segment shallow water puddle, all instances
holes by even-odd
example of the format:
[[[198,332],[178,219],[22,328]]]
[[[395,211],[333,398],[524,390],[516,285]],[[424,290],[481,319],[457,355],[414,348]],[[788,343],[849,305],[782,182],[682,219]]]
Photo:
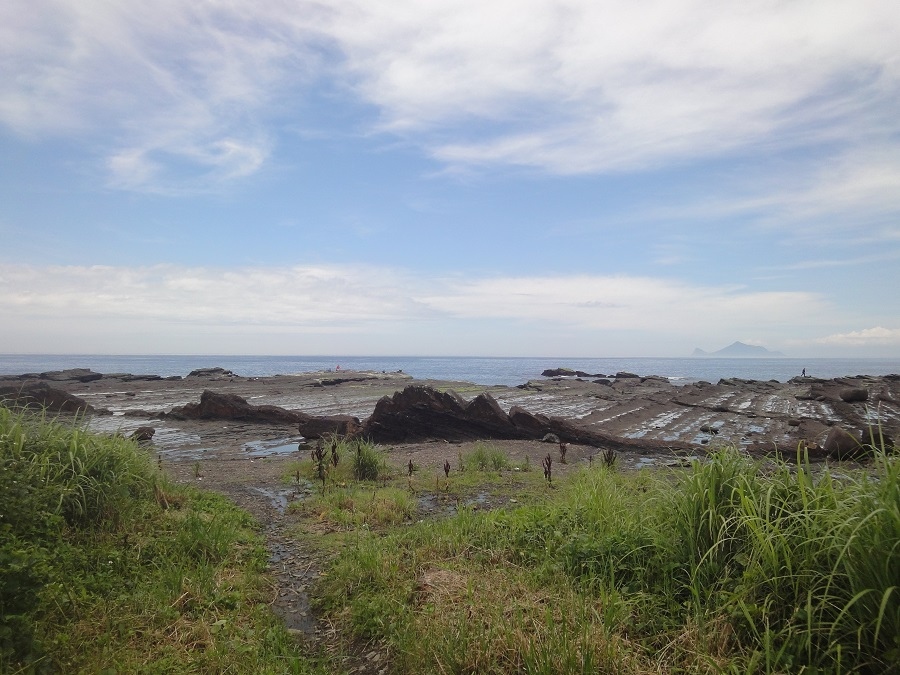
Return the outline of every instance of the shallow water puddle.
[[[288,489],[280,488],[279,489],[254,486],[247,486],[251,490],[266,497],[272,507],[276,509],[279,513],[283,514],[287,508],[290,497],[297,493],[292,489]]]
[[[242,446],[242,450],[253,457],[258,457],[272,455],[283,455],[298,452],[306,452],[307,446],[304,437],[298,437],[293,439],[286,438],[267,440],[259,440],[246,443]]]

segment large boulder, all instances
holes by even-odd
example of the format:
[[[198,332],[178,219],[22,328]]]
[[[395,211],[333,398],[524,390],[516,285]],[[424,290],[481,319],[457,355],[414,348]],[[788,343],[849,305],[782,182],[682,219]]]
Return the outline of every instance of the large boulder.
[[[90,412],[94,409],[83,399],[62,390],[52,387],[45,382],[28,381],[28,382],[0,386],[0,405],[21,408],[38,408],[53,412],[78,413]]]
[[[857,437],[839,426],[833,426],[829,432],[822,446],[828,457],[840,460],[859,458],[869,453],[870,449],[865,447]]]
[[[173,408],[169,415],[177,419],[214,419],[237,420],[256,423],[295,424],[301,421],[301,413],[287,410],[278,406],[266,405],[257,406],[250,404],[243,398],[235,394],[223,394],[206,390],[202,393],[200,403],[189,403],[184,406]]]
[[[840,390],[839,395],[842,401],[849,403],[858,402],[864,402],[868,400],[868,390],[860,387],[851,387]]]
[[[146,443],[151,441],[156,432],[155,428],[148,426],[141,426],[134,430],[134,432],[128,437],[131,439],[139,443]]]

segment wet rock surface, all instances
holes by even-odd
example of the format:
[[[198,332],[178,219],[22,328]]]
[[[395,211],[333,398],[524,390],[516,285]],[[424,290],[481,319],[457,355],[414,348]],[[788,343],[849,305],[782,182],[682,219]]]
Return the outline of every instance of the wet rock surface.
[[[263,440],[279,437],[359,433],[380,442],[461,441],[483,438],[532,439],[553,432],[566,441],[604,447],[652,451],[732,445],[754,452],[793,451],[802,441],[813,448],[823,446],[831,428],[837,425],[858,439],[871,436],[873,427],[894,439],[900,432],[900,376],[856,376],[827,380],[798,377],[786,382],[727,379],[676,386],[662,377],[641,377],[625,372],[598,384],[576,376],[535,379],[517,387],[475,385],[470,383],[415,381],[403,373],[341,372],[245,378],[219,368],[197,370],[185,378],[157,378],[124,374],[105,375],[82,369],[0,379],[0,392],[28,392],[30,402],[50,405],[53,410],[96,409],[90,423],[97,430],[130,432],[148,424],[157,430],[153,443],[164,450],[207,452],[245,432]]]

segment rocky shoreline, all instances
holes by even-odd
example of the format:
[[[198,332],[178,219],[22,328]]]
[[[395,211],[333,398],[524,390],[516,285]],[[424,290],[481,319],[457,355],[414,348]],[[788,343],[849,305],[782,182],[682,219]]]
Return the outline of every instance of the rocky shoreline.
[[[262,441],[274,435],[292,442],[333,432],[343,435],[360,434],[381,443],[459,442],[480,439],[537,440],[552,434],[560,440],[598,449],[693,453],[724,445],[736,446],[754,454],[778,452],[788,456],[804,445],[813,459],[859,456],[873,437],[892,445],[900,430],[900,375],[862,376],[828,379],[797,377],[786,382],[733,379],[674,386],[663,377],[640,377],[626,372],[602,378],[556,369],[517,387],[475,385],[470,383],[414,380],[406,374],[346,371],[247,378],[218,367],[193,371],[185,377],[99,373],[83,369],[0,377],[0,397],[67,413],[82,412],[95,430],[133,433],[139,429],[165,452],[257,438]],[[211,428],[230,427],[231,434],[216,434]]]

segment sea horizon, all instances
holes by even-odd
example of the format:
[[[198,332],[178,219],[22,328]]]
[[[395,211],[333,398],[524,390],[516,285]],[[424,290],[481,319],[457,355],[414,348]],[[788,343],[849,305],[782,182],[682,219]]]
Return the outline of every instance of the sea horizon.
[[[544,357],[400,356],[298,355],[236,355],[214,354],[195,355],[27,354],[0,354],[0,375],[16,375],[82,368],[105,374],[128,373],[137,375],[184,376],[196,369],[220,367],[246,377],[285,375],[309,372],[348,370],[383,372],[402,372],[416,379],[425,379],[470,382],[474,384],[516,386],[541,377],[543,370],[561,368],[583,371],[591,375],[613,376],[618,372],[629,372],[637,375],[666,377],[675,383],[687,383],[702,380],[713,382],[725,378],[786,381],[805,372],[809,376],[829,379],[862,375],[876,376],[900,373],[900,358],[827,358],[690,356],[682,357]]]

